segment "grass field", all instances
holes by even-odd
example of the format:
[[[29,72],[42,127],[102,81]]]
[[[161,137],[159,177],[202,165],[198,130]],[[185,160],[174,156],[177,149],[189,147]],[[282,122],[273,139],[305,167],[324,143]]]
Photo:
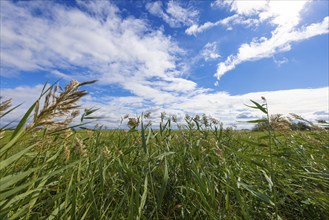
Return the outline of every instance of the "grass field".
[[[328,131],[321,129],[306,132],[294,131],[277,132],[270,129],[264,132],[246,132],[224,129],[216,121],[191,118],[187,118],[185,124],[176,129],[174,118],[162,117],[158,130],[152,130],[143,122],[145,115],[128,121],[129,130],[118,130],[106,131],[98,129],[75,130],[69,126],[76,101],[85,94],[78,90],[79,85],[72,83],[55,97],[54,87],[43,91],[49,103],[39,107],[40,99],[29,108],[14,132],[2,129],[0,155],[0,219],[7,219],[329,219],[329,138]],[[267,114],[267,105],[254,105],[254,107]],[[92,110],[84,113],[84,119],[91,118]],[[59,116],[62,120],[54,120]],[[53,94],[55,98],[50,102]]]

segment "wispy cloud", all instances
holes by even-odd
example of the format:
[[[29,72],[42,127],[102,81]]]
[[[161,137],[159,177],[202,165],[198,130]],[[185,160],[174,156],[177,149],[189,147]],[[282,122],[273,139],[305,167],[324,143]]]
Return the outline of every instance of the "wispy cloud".
[[[273,56],[273,60],[275,64],[279,67],[282,67],[280,66],[289,62],[289,61],[286,57],[278,58],[277,58]]]
[[[232,12],[239,16],[257,16],[260,23],[261,22],[268,22],[276,28],[271,32],[271,37],[261,37],[255,38],[249,43],[243,43],[239,48],[237,54],[228,56],[226,60],[218,64],[217,71],[214,76],[218,79],[227,72],[233,70],[238,65],[244,62],[257,60],[273,56],[275,54],[291,50],[292,43],[302,41],[318,35],[327,34],[329,31],[329,24],[328,26],[329,17],[325,17],[321,22],[299,27],[301,19],[301,12],[310,1],[291,1],[287,2],[279,1],[260,1],[256,3],[255,1],[216,1],[214,5],[221,7],[229,7]]]
[[[185,30],[186,35],[192,35],[196,36],[196,35],[216,26],[222,26],[226,28],[228,30],[232,30],[234,25],[241,25],[246,27],[255,26],[256,26],[260,23],[258,19],[252,18],[246,18],[240,15],[236,14],[219,20],[215,22],[206,22],[202,25],[194,24]]]
[[[270,37],[261,36],[253,38],[252,42],[240,44],[237,54],[228,55],[225,61],[219,63],[215,75],[218,79],[227,72],[233,70],[238,65],[244,62],[258,60],[270,57],[278,53],[291,50],[292,44],[293,43],[305,40],[315,36],[326,34],[329,32],[328,17],[326,17],[320,22],[301,26],[302,14],[303,10],[312,2],[308,0],[294,1],[260,1],[246,0],[242,1],[236,0],[217,0],[211,3],[212,8],[226,8],[233,14],[215,22],[208,21],[201,25],[195,24],[192,25],[184,32],[189,35],[196,35],[209,29],[218,26],[224,27],[228,30],[232,30],[235,25],[241,25],[245,27],[254,27],[264,23],[268,23],[274,27]],[[274,60],[278,65],[285,63],[285,60],[282,62]]]
[[[201,52],[201,55],[205,61],[212,60],[216,59],[221,57],[217,50],[217,43],[215,42],[211,42],[213,43],[207,43],[204,47]]]
[[[54,70],[50,72],[51,74],[52,75],[60,79],[69,80],[75,79],[74,78],[74,76],[67,74],[64,73],[57,70]]]
[[[215,75],[218,80],[222,76],[227,72],[232,70],[238,65],[244,62],[249,61],[253,61],[258,60],[264,58],[270,57],[280,52],[285,52],[291,50],[292,44],[293,43],[308,39],[315,36],[329,33],[329,17],[325,17],[322,22],[318,23],[314,23],[305,27],[292,29],[289,28],[288,30],[286,26],[280,26],[272,32],[272,36],[269,38],[263,37],[255,39],[252,42],[243,44],[240,47],[236,55],[230,55],[225,61],[218,64],[217,71]]]
[[[193,24],[197,18],[198,14],[197,10],[190,7],[185,7],[181,6],[177,1],[172,0],[165,4],[161,1],[150,2],[146,4],[146,8],[152,15],[157,16],[161,18],[172,27],[176,27],[187,26]]]

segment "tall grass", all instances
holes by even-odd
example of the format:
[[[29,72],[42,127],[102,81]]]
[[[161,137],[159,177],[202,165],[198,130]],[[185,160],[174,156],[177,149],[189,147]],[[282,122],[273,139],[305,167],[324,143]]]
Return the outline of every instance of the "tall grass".
[[[67,123],[77,117],[78,101],[87,92],[79,90],[83,83],[73,82],[62,91],[58,91],[55,85],[45,88],[41,97],[31,106],[14,131],[2,130],[0,153],[0,219],[281,219],[329,219],[329,139],[328,132],[324,130],[305,132],[291,131],[283,133],[271,130],[269,122],[268,132],[258,133],[234,131],[230,129],[225,129],[214,119],[205,116],[185,117],[185,124],[178,124],[175,117],[167,117],[163,113],[158,130],[154,130],[144,121],[148,114],[135,118],[127,118],[130,130],[120,130],[106,131],[98,129],[75,130]],[[268,105],[253,102],[255,108],[263,112],[269,121]],[[1,106],[1,116],[11,113],[10,102],[4,102]],[[91,114],[94,110],[87,110],[83,115],[82,124],[86,118],[92,118]],[[40,106],[42,96],[50,103]]]

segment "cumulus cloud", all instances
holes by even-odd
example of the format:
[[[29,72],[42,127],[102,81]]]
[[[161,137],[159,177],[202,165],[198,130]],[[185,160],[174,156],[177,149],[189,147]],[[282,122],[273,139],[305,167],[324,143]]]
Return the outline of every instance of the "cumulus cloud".
[[[171,0],[166,4],[164,5],[163,2],[161,1],[150,2],[146,4],[146,8],[151,15],[157,16],[161,18],[167,23],[169,24],[169,26],[174,28],[183,26],[187,26],[193,24],[197,18],[198,14],[198,11],[190,7],[183,7],[176,1]]]
[[[135,18],[131,16],[124,18],[120,15],[120,10],[114,5],[106,1],[87,2],[78,0],[78,5],[82,10],[46,1],[41,4],[32,2],[14,2],[6,1],[1,3],[1,76],[10,76],[8,70],[17,72],[48,71],[53,75],[65,79],[74,78],[81,81],[85,80],[98,79],[102,85],[115,84],[137,96],[140,96],[155,103],[161,103],[166,99],[174,99],[178,94],[188,92],[192,89],[196,89],[196,84],[189,80],[182,78],[178,56],[185,52],[169,37],[165,36],[161,29],[153,29],[146,20]],[[166,11],[180,23],[190,23],[193,13],[189,13],[174,2],[169,2]]]

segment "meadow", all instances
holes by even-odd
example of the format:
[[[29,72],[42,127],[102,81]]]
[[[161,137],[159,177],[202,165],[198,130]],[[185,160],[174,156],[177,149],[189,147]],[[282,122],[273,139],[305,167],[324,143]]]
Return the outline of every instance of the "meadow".
[[[93,114],[97,109],[85,109],[80,119],[81,124],[72,126],[71,122],[78,116],[78,102],[87,92],[79,88],[92,82],[80,83],[73,81],[63,89],[53,85],[49,87],[45,86],[41,95],[27,111],[13,131],[8,129],[10,125],[2,125],[0,144],[0,219],[329,219],[329,139],[328,130],[317,127],[309,131],[274,130],[270,123],[270,118],[265,98],[263,103],[251,102],[252,107],[264,113],[264,118],[249,123],[264,123],[268,125],[265,131],[258,132],[248,131],[236,131],[230,128],[224,128],[217,120],[204,116],[187,116],[183,124],[177,122],[175,117],[161,115],[158,129],[153,129],[147,121],[148,113],[134,118],[127,117],[123,122],[130,128],[125,130],[103,130],[102,127],[87,128],[85,122],[94,119]],[[15,107],[10,107],[10,101],[3,101],[0,106],[1,118],[15,111]]]

